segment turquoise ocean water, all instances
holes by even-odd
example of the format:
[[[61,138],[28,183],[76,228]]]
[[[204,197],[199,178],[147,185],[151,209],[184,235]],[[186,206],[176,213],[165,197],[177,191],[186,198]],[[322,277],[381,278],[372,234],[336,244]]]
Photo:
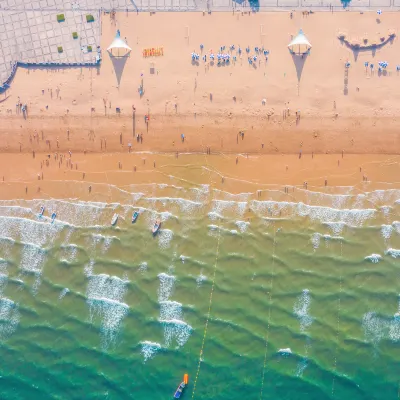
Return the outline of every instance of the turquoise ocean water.
[[[350,188],[337,188],[334,194],[297,190],[290,201],[280,191],[263,191],[261,199],[256,193],[230,194],[206,186],[138,185],[123,193],[115,203],[89,202],[74,200],[0,201],[0,399],[170,399],[185,372],[189,374],[189,385],[182,399],[343,399],[399,399],[400,364],[400,190],[385,190],[361,193]],[[46,206],[46,215],[57,212],[56,223],[37,216],[41,205]],[[156,237],[151,236],[150,228],[157,217],[162,219],[162,229]],[[120,215],[117,226],[112,227],[110,222],[114,212]],[[130,222],[134,209],[141,212],[136,224]]]

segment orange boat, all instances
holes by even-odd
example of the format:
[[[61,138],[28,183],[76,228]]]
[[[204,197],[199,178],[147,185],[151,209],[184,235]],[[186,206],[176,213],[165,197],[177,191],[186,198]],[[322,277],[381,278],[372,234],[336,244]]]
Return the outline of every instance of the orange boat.
[[[184,374],[183,380],[178,387],[174,395],[175,400],[176,399],[180,398],[183,392],[183,391],[188,384],[188,380],[189,378],[188,374]]]

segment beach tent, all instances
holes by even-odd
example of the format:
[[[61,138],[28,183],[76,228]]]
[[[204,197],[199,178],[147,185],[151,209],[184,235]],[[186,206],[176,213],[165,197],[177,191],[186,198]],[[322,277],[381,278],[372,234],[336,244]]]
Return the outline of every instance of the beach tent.
[[[296,37],[289,43],[288,47],[291,52],[295,54],[304,54],[308,52],[311,48],[312,47],[310,43],[306,37],[303,31],[300,29],[300,30]]]
[[[127,45],[127,44],[120,36],[120,32],[118,29],[116,35],[111,45],[107,48],[107,50],[112,56],[117,57],[123,57],[128,56],[132,49]]]

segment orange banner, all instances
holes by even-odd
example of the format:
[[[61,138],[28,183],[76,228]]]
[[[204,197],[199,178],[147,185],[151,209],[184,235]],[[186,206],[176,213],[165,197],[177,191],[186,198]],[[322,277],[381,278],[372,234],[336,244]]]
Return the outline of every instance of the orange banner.
[[[163,47],[158,47],[156,48],[148,48],[143,50],[143,57],[161,56],[163,56]]]

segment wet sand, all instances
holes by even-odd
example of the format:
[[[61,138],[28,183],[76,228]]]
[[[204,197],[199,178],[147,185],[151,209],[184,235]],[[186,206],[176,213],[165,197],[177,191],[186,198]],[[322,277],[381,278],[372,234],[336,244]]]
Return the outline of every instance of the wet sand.
[[[400,188],[400,157],[380,155],[300,155],[229,155],[225,154],[211,155],[181,154],[177,156],[170,154],[76,154],[72,153],[72,168],[68,162],[69,154],[64,155],[63,163],[59,166],[59,159],[55,160],[53,155],[49,158],[41,153],[33,160],[32,155],[24,154],[19,155],[5,154],[0,159],[0,169],[4,176],[4,183],[0,181],[0,199],[77,198],[82,200],[116,202],[124,200],[133,201],[130,192],[140,191],[140,185],[153,184],[167,184],[186,187],[191,186],[210,185],[214,188],[232,193],[250,192],[261,199],[268,200],[263,194],[263,190],[274,189],[281,194],[282,200],[306,201],[304,189],[328,193],[348,193],[350,189],[361,193],[379,189]],[[48,167],[45,160],[49,160]]]

